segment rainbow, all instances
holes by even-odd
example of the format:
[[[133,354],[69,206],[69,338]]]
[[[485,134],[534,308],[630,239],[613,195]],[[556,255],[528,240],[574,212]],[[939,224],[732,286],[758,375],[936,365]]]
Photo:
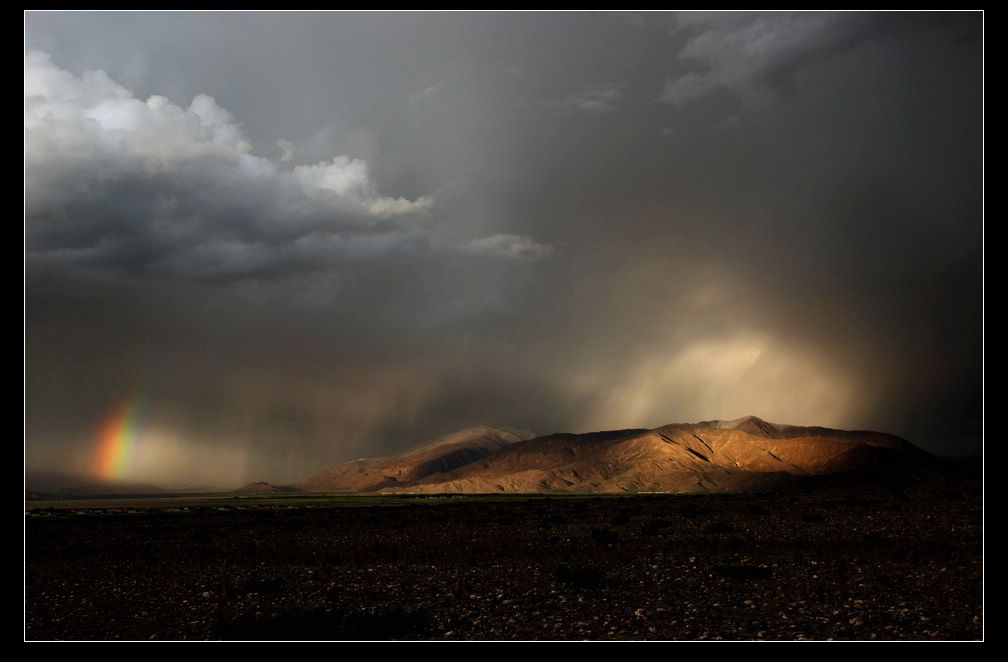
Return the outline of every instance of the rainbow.
[[[95,466],[96,474],[107,481],[122,478],[129,457],[138,435],[138,425],[142,407],[141,399],[137,397],[130,397],[117,407],[102,426],[99,433]]]

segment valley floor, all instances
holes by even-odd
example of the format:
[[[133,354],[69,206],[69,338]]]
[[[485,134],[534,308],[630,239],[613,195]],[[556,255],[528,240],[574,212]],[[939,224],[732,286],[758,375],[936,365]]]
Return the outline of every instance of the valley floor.
[[[26,514],[26,639],[759,639],[978,639],[982,637],[982,574],[981,491],[978,483],[946,483],[900,490],[865,488],[771,495],[397,499],[367,498],[313,503],[242,500],[240,510],[228,504],[127,512],[36,509]]]

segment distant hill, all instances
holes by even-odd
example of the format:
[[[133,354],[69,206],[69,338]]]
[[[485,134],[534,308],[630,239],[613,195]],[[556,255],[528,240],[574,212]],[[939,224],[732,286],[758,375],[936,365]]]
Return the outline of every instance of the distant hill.
[[[840,430],[770,423],[752,415],[740,419],[671,424],[653,429],[634,429],[578,434],[553,434],[531,439],[531,434],[494,428],[475,428],[445,437],[401,456],[371,460],[364,459],[332,466],[296,486],[308,491],[330,491],[431,493],[634,492],[737,492],[772,488],[799,477],[878,472],[904,475],[933,472],[938,460],[900,437],[877,432]]]
[[[279,486],[260,481],[257,481],[248,483],[232,493],[239,495],[258,495],[277,494],[295,492],[297,490],[288,486]]]
[[[336,492],[340,491],[359,492],[376,491],[385,488],[417,484],[433,476],[438,476],[456,470],[488,457],[513,444],[530,439],[534,436],[531,432],[506,428],[486,427],[475,427],[444,436],[402,455],[383,458],[364,458],[332,466],[293,486],[308,491]]]
[[[206,492],[212,489],[204,487],[169,488],[145,482],[104,481],[85,475],[63,472],[26,471],[26,499],[39,499],[108,496],[137,495],[161,495],[165,494]]]

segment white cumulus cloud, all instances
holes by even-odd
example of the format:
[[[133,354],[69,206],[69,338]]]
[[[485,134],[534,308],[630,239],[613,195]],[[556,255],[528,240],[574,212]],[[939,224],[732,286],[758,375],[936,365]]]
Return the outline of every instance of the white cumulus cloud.
[[[547,257],[552,252],[552,248],[527,236],[507,234],[499,234],[491,236],[470,241],[470,248],[474,253],[488,256],[537,260]]]
[[[620,83],[607,83],[594,85],[582,85],[573,92],[564,97],[546,102],[545,106],[571,112],[575,112],[597,117],[612,112],[625,95],[626,84]]]
[[[334,194],[364,214],[384,218],[429,209],[431,202],[429,196],[417,201],[379,195],[377,184],[370,176],[367,161],[343,155],[313,166],[298,166],[290,173],[279,172],[272,160],[254,154],[236,117],[206,93],[195,96],[187,107],[176,105],[164,96],[154,95],[145,100],[138,99],[125,87],[113,81],[102,71],[90,71],[78,77],[57,67],[46,52],[25,53],[25,108],[26,152],[31,164],[57,158],[59,152],[71,145],[119,158],[138,158],[156,168],[177,167],[186,160],[203,157],[213,157],[230,161],[233,167],[258,177],[273,176],[281,186],[290,178],[311,193],[322,191]],[[279,162],[289,162],[294,154],[289,141],[279,141],[282,152]]]
[[[168,273],[193,277],[245,277],[310,270],[325,270],[362,259],[388,260],[397,254],[436,252],[507,257],[519,260],[538,259],[549,253],[549,248],[528,237],[501,234],[474,241],[431,234],[422,221],[434,208],[434,197],[383,196],[366,160],[342,154],[310,165],[287,166],[293,159],[293,144],[277,140],[281,153],[272,159],[255,153],[237,118],[209,95],[198,94],[185,106],[157,94],[143,100],[99,70],[76,76],[58,67],[46,52],[25,53],[24,117],[26,178],[26,235],[28,267],[34,274],[53,269]]]

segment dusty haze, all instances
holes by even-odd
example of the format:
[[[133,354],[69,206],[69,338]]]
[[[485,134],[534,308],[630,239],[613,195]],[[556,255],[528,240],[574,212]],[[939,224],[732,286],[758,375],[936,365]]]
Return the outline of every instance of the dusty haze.
[[[99,432],[123,401],[143,402],[119,477],[140,482],[238,485],[251,479],[293,482],[338,461],[395,452],[475,424],[573,433],[755,415],[772,421],[893,432],[935,453],[978,453],[981,427],[981,17],[977,14],[155,14],[27,13],[25,38],[26,448],[28,468],[93,473]]]

